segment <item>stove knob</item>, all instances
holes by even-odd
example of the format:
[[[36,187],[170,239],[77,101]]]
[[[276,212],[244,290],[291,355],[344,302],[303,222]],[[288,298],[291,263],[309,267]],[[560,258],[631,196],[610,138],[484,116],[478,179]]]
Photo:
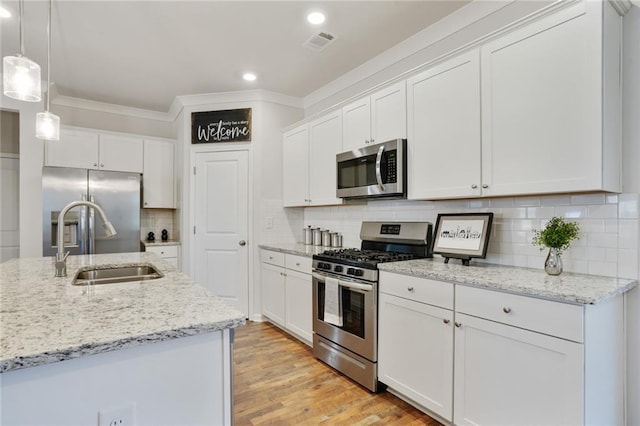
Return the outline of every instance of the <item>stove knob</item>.
[[[347,274],[350,275],[354,275],[356,274],[356,270],[353,268],[348,268],[347,270]]]
[[[344,272],[343,271],[343,267],[339,265],[337,265],[336,267],[335,265],[334,271],[338,273]]]
[[[364,275],[364,271],[360,269],[359,269],[355,271],[355,275],[360,277]]]
[[[323,269],[327,270],[331,270],[331,264],[327,263],[323,263],[322,266]]]

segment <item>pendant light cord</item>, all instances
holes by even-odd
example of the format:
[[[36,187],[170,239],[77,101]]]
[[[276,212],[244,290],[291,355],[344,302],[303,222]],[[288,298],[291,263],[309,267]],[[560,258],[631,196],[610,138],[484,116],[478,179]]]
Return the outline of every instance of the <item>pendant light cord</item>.
[[[48,39],[47,54],[47,79],[46,102],[46,111],[49,112],[50,100],[50,94],[51,86],[50,82],[51,66],[50,56],[51,46],[51,10],[52,0],[48,0],[48,16],[47,35]]]
[[[19,13],[20,17],[19,22],[19,27],[20,33],[19,31],[20,39],[20,56],[24,56],[24,51],[23,30],[23,1],[25,0],[20,0],[19,3]]]

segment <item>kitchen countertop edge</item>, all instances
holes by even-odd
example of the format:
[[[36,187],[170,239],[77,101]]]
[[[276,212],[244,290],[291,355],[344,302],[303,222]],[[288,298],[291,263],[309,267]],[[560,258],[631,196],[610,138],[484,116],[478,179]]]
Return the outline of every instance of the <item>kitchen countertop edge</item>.
[[[307,257],[311,257],[315,254],[323,253],[325,250],[338,249],[340,248],[336,247],[328,247],[322,246],[306,245],[302,243],[269,243],[267,244],[259,244],[258,247],[265,250],[269,250],[283,253],[288,254]]]

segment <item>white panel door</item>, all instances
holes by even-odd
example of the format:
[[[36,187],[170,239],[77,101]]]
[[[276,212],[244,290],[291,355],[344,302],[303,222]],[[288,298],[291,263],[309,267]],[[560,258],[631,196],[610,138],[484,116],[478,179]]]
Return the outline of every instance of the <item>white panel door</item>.
[[[100,169],[105,170],[141,173],[143,172],[143,139],[141,138],[119,135],[101,134],[99,148]]]
[[[10,259],[19,257],[19,158],[0,158],[0,263]]]
[[[371,96],[371,143],[379,143],[398,138],[405,139],[407,136],[407,110],[406,87],[405,81],[402,81],[377,92]]]
[[[248,151],[230,151],[224,152],[196,153],[195,198],[195,281],[204,286],[214,294],[219,296],[244,313],[248,314],[248,245],[246,241],[248,234]]]
[[[148,208],[175,208],[175,190],[174,157],[175,145],[173,141],[145,139],[144,144],[143,191],[143,207]]]
[[[456,313],[454,381],[454,423],[458,425],[583,425],[584,398],[583,375],[584,364],[583,348],[581,344],[461,314]]]
[[[361,147],[371,142],[371,110],[370,97],[367,96],[343,107],[342,109],[343,131],[342,145],[341,152],[347,151]]]
[[[98,160],[99,154],[99,137],[98,133],[72,129],[68,129],[62,128],[60,134],[60,139],[57,141],[49,140],[45,141],[45,166],[65,167],[95,169],[98,169],[99,164]]]
[[[312,296],[312,279],[311,275],[291,270],[286,270],[285,291],[286,328],[308,342],[312,342],[313,337],[312,324],[312,319],[313,315],[312,310],[313,305]]]
[[[284,207],[307,206],[309,197],[309,134],[308,125],[306,124],[286,132],[283,136],[283,203]]]
[[[331,205],[342,204],[342,199],[336,197],[337,183],[336,155],[341,152],[342,142],[342,116],[341,111],[337,110],[313,121],[309,125],[309,163],[309,199],[310,205]]]

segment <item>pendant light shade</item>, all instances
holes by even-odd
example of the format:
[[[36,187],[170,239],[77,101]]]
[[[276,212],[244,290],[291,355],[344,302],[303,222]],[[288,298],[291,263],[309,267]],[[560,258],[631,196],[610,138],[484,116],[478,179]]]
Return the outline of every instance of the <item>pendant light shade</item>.
[[[60,119],[57,115],[53,114],[48,111],[37,113],[36,118],[36,137],[40,139],[51,140],[59,140],[60,136]]]
[[[20,0],[20,53],[15,56],[7,56],[3,58],[3,93],[7,96],[18,100],[32,102],[39,102],[41,99],[41,89],[40,66],[36,63],[24,56],[23,30],[22,26],[23,20],[23,0]]]
[[[50,81],[51,61],[51,57],[50,53],[51,49],[51,0],[49,0],[49,19],[47,27],[47,34],[48,38],[47,43],[47,80],[46,103],[46,111],[36,114],[36,137],[40,139],[51,140],[59,140],[60,136],[60,118],[49,111],[50,103],[50,97],[51,85]]]

